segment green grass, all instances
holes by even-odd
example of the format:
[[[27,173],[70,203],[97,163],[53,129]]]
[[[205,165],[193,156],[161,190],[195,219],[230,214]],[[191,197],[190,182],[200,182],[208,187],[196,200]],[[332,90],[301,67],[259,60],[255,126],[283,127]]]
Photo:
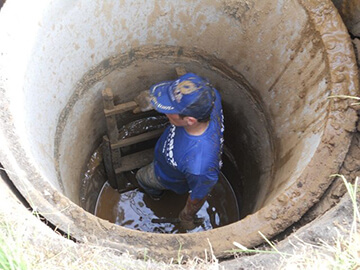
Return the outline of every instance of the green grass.
[[[8,223],[2,222],[0,225],[0,269],[7,270],[13,270],[28,269],[28,265],[22,254],[20,244],[16,238],[13,231]]]

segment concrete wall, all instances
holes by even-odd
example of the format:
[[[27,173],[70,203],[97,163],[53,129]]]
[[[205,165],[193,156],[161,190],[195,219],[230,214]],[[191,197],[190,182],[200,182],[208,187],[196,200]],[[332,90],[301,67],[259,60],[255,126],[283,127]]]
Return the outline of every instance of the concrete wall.
[[[349,31],[353,36],[360,37],[360,2],[357,0],[333,0],[334,5],[336,6],[339,11],[339,12],[343,19],[345,24],[347,27]]]
[[[210,232],[177,238],[161,235],[161,246],[174,247],[174,255],[178,250],[176,243],[181,239],[185,242],[183,249],[189,253],[201,250],[208,245],[207,238],[214,242],[215,254],[221,254],[237,240],[248,246],[263,241],[256,231],[261,230],[268,236],[274,235],[298,219],[315,202],[330,183],[329,174],[336,173],[346,154],[357,115],[347,101],[327,98],[331,95],[356,95],[357,89],[355,62],[351,44],[339,17],[330,1],[233,1],[229,0],[165,1],[62,1],[58,0],[33,2],[13,0],[6,3],[1,11],[0,22],[0,64],[1,148],[0,157],[5,167],[14,172],[12,178],[22,193],[42,210],[53,223],[66,231],[70,226],[72,232],[79,237],[96,235],[105,242],[124,243],[127,249],[149,247],[156,253],[163,252],[150,235],[118,228],[84,212],[78,207],[81,170],[104,131],[100,92],[107,85],[113,87],[120,101],[129,101],[140,91],[161,80],[173,78],[175,64],[180,63],[190,70],[210,77],[217,85],[229,114],[236,117],[235,126],[245,125],[236,145],[253,145],[252,157],[260,156],[257,166],[261,172],[257,178],[246,179],[249,189],[256,187],[257,195],[252,209],[258,211],[239,222]],[[235,84],[227,84],[219,78],[224,76]],[[244,160],[239,155],[236,160],[240,163]],[[99,230],[99,223],[107,229]]]

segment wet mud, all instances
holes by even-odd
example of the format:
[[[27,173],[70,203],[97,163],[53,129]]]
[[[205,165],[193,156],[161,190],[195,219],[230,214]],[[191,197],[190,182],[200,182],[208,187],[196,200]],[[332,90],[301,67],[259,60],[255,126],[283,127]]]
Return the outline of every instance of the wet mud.
[[[239,208],[235,194],[230,184],[222,173],[218,182],[209,195],[207,200],[197,214],[198,219],[203,217],[204,221],[192,230],[187,231],[181,227],[180,223],[176,220],[180,212],[185,205],[188,194],[180,195],[174,193],[170,191],[166,191],[163,197],[159,200],[154,200],[139,188],[122,193],[114,189],[106,182],[103,187],[99,195],[95,210],[95,215],[118,225],[128,228],[147,232],[162,233],[174,233],[197,232],[209,230],[229,224],[239,219]],[[128,178],[134,177],[135,173],[128,172],[125,177]],[[168,219],[161,223],[157,222],[153,219]],[[130,178],[125,180],[132,181]]]

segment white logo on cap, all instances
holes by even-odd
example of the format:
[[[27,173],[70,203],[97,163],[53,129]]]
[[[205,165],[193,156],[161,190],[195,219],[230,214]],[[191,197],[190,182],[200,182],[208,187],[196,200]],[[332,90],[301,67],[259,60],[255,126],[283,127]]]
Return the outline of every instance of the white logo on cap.
[[[169,111],[174,109],[174,107],[172,106],[167,106],[163,105],[158,102],[156,97],[154,96],[152,96],[151,99],[154,105],[158,108],[163,110],[167,110]]]

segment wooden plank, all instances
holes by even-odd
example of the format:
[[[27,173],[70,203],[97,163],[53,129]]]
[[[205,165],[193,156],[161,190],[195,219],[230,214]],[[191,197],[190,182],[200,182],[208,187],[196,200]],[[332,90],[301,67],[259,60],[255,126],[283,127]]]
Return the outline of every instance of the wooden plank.
[[[112,144],[117,142],[118,140],[118,135],[119,133],[116,121],[116,117],[114,116],[107,116],[106,119],[107,131],[109,139]],[[102,91],[104,110],[113,110],[114,108],[114,102],[112,90],[109,88],[107,88]]]
[[[129,171],[140,168],[152,162],[154,154],[154,148],[145,150],[132,154],[124,156],[121,159],[121,165],[119,168],[115,168],[115,173],[118,174],[124,172]]]
[[[134,109],[138,106],[136,102],[135,101],[131,101],[129,102],[120,104],[115,106],[111,109],[104,109],[105,116],[110,116],[123,113],[127,111],[133,110]]]
[[[117,142],[118,143],[111,144],[111,148],[114,149],[131,145],[142,142],[159,137],[163,132],[165,129],[166,128],[163,128],[148,132],[135,136],[127,138],[124,139]]]
[[[115,172],[114,166],[112,158],[112,151],[111,149],[109,140],[107,136],[104,136],[103,139],[102,147],[103,153],[103,157],[105,169],[108,179],[108,181],[111,187],[115,189],[118,187],[117,182],[117,178]]]
[[[183,67],[176,67],[175,69],[177,74],[179,77],[186,74],[187,72],[185,68]]]

